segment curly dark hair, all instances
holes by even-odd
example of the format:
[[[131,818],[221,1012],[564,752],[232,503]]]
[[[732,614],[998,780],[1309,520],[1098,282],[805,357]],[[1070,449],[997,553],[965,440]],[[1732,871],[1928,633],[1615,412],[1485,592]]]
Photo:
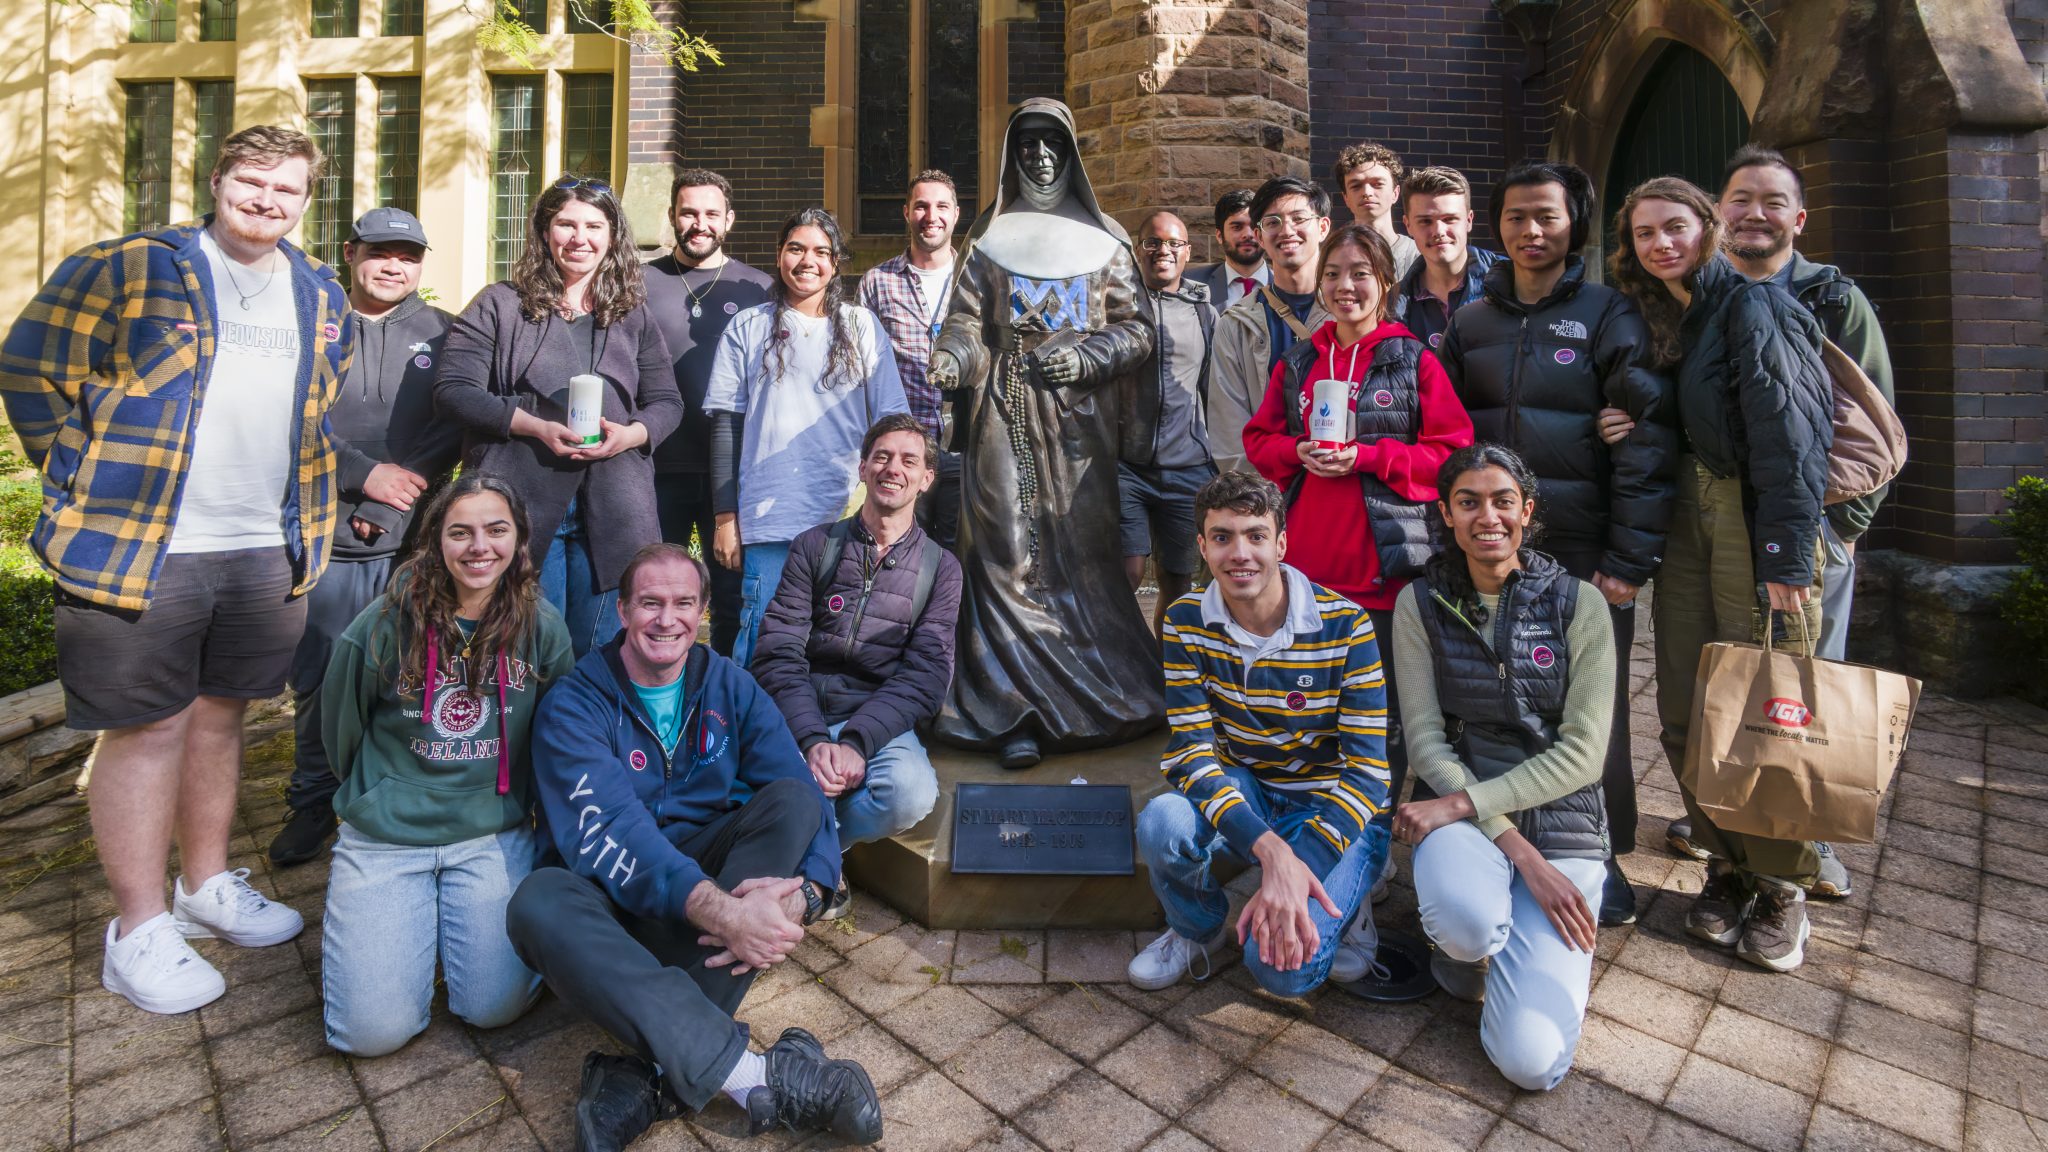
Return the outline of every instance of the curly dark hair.
[[[430,635],[441,653],[460,653],[467,646],[473,657],[465,662],[468,691],[480,695],[489,670],[495,670],[500,655],[508,657],[522,649],[534,636],[539,614],[539,578],[529,552],[530,525],[523,502],[506,480],[467,472],[441,489],[423,513],[413,550],[393,573],[383,597],[385,611],[398,617],[402,649],[396,674],[400,683],[423,685]],[[501,496],[510,510],[516,537],[513,555],[472,635],[466,641],[457,622],[458,592],[442,550],[441,537],[452,506],[461,500],[480,493]]]
[[[549,244],[548,233],[554,218],[572,201],[589,204],[606,216],[611,242],[592,279],[585,299],[596,325],[609,328],[646,301],[642,274],[628,222],[616,193],[602,181],[591,178],[564,177],[539,196],[529,219],[527,243],[508,279],[520,298],[523,317],[536,324],[560,307],[565,283]]]
[[[1250,516],[1272,516],[1276,534],[1286,529],[1286,501],[1279,489],[1271,480],[1252,472],[1231,470],[1222,472],[1204,484],[1195,497],[1195,517],[1199,535],[1206,525],[1206,516],[1210,511],[1227,510]]]
[[[1508,473],[1525,499],[1535,500],[1539,481],[1530,466],[1512,449],[1495,443],[1479,442],[1459,449],[1451,454],[1440,468],[1437,480],[1439,513],[1448,525],[1450,501],[1459,478],[1471,472],[1497,467]],[[1447,530],[1442,533],[1443,545],[1432,567],[1437,591],[1455,604],[1476,600],[1477,592],[1471,577],[1469,563],[1456,542],[1455,534]],[[1540,535],[1541,525],[1533,512],[1524,525],[1523,547],[1527,547]]]
[[[813,206],[788,216],[777,235],[777,257],[797,229],[812,226],[824,233],[833,252],[833,266],[824,295],[824,313],[830,326],[830,344],[823,388],[862,384],[866,376],[855,326],[842,322],[842,307],[849,302],[843,280],[838,273],[849,253],[837,220],[829,210]],[[769,383],[779,382],[787,368],[788,342],[782,339],[784,311],[791,309],[788,286],[779,270],[769,294],[774,307],[773,366]]]
[[[1662,200],[1685,207],[1698,218],[1702,231],[1699,252],[1702,264],[1719,251],[1722,224],[1715,201],[1705,191],[1681,177],[1665,176],[1644,181],[1628,194],[1614,216],[1607,263],[1610,283],[1639,306],[1652,333],[1654,354],[1661,368],[1677,364],[1683,353],[1680,330],[1684,308],[1667,286],[1642,265],[1635,252],[1632,224],[1634,211],[1643,200]],[[1689,284],[1697,277],[1697,267],[1686,275]]]

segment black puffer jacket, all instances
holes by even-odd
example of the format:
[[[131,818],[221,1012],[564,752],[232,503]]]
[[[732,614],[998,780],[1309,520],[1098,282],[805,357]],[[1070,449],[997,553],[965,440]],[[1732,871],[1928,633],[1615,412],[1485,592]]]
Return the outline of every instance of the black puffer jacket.
[[[1631,300],[1611,288],[1586,282],[1581,258],[1574,256],[1553,292],[1532,306],[1516,300],[1511,262],[1496,263],[1485,278],[1482,297],[1458,309],[1438,354],[1473,422],[1476,440],[1515,448],[1538,476],[1545,549],[1564,555],[1600,554],[1599,571],[1637,586],[1647,582],[1659,566],[1674,503],[1675,413],[1668,380],[1655,370],[1649,329]],[[1603,406],[1626,410],[1637,425],[1627,439],[1609,448],[1597,434],[1596,415]]]
[[[1714,475],[1742,477],[1757,580],[1799,586],[1811,584],[1833,433],[1832,385],[1820,357],[1822,331],[1811,313],[1775,282],[1751,282],[1718,253],[1697,272],[1693,298],[1680,323],[1683,355],[1678,372],[1681,425],[1690,449]]]
[[[834,525],[820,525],[804,531],[792,543],[781,582],[766,612],[750,671],[775,700],[802,749],[827,740],[830,725],[846,722],[838,739],[870,759],[884,744],[939,713],[951,679],[962,578],[958,560],[944,548],[933,548],[939,567],[922,612],[913,619],[913,605],[928,537],[915,526],[877,562],[875,541],[857,516],[853,518],[833,576],[821,587],[812,576]]]

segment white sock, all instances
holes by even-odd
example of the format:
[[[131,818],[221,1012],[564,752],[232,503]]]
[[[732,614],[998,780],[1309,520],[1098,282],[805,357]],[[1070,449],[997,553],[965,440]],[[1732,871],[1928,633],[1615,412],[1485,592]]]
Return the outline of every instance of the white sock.
[[[765,1056],[749,1050],[744,1052],[722,1085],[722,1090],[737,1104],[744,1108],[752,1088],[766,1086],[766,1067]]]

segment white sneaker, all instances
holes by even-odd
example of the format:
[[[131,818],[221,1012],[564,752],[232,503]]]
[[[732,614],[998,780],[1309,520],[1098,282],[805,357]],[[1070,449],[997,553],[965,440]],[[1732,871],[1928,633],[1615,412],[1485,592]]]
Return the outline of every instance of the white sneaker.
[[[1370,903],[1377,904],[1384,902],[1390,894],[1390,886],[1398,871],[1398,865],[1390,850],[1370,894]]]
[[[106,932],[102,976],[103,986],[149,1013],[176,1014],[191,1011],[220,998],[226,990],[225,978],[189,946],[170,913],[161,913],[117,941],[118,919],[110,922]]]
[[[1139,989],[1151,991],[1167,988],[1178,982],[1184,975],[1193,974],[1197,981],[1206,980],[1215,970],[1210,951],[1223,951],[1229,939],[1231,926],[1226,924],[1207,942],[1190,941],[1169,929],[1131,960],[1126,971],[1130,982]],[[1195,972],[1197,956],[1200,970]]]
[[[303,919],[295,910],[269,899],[247,883],[248,868],[213,875],[196,893],[187,895],[180,878],[175,884],[173,914],[178,929],[186,938],[219,938],[244,947],[263,947],[282,943],[296,937],[303,929]]]
[[[1335,949],[1327,978],[1332,981],[1347,983],[1363,979],[1377,967],[1375,962],[1379,938],[1371,907],[1368,903],[1360,908]]]

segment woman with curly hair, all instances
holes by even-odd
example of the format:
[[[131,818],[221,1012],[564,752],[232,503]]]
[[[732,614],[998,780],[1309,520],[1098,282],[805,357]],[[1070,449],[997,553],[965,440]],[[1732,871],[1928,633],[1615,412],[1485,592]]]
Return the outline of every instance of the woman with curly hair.
[[[457,318],[443,351],[434,394],[439,415],[465,428],[464,471],[502,477],[524,500],[533,520],[532,547],[543,594],[564,615],[577,656],[617,634],[616,588],[626,564],[638,549],[661,538],[654,492],[653,450],[682,421],[683,405],[663,335],[648,309],[631,233],[616,194],[600,180],[565,177],[540,195],[531,214],[526,247],[508,279],[486,287]],[[604,379],[600,440],[589,445],[568,425],[570,379],[591,374]]]
[[[438,958],[452,1013],[478,1028],[501,1027],[526,1012],[538,994],[539,978],[520,962],[505,932],[506,905],[535,860],[528,737],[541,695],[574,662],[560,613],[539,595],[522,502],[503,479],[468,473],[446,487],[426,509],[415,550],[396,571],[385,594],[363,611],[338,640],[322,689],[323,739],[340,782],[333,804],[341,821],[329,883],[323,931],[322,974],[327,1040],[339,1051],[367,1057],[393,1052],[428,1026]]]
[[[768,302],[741,313],[725,328],[712,368],[704,405],[714,420],[710,462],[715,520],[714,558],[723,568],[742,571],[742,615],[732,658],[748,666],[767,606],[776,592],[792,540],[809,527],[839,519],[854,490],[863,437],[876,418],[909,410],[886,331],[874,313],[848,298],[839,272],[847,250],[833,214],[814,206],[789,216],[778,233],[777,277]]]
[[[1711,641],[1760,641],[1768,627],[1774,643],[1806,655],[1819,632],[1820,527],[1833,431],[1832,385],[1821,360],[1822,332],[1814,317],[1774,281],[1749,281],[1719,250],[1721,223],[1713,198],[1684,179],[1660,176],[1635,188],[1616,213],[1609,277],[1644,310],[1659,361],[1675,368],[1683,448],[1676,467],[1677,501],[1653,600],[1661,738],[1672,766],[1684,765],[1700,651]],[[1817,878],[1821,862],[1816,845],[1718,830],[1687,794],[1690,840],[1710,854],[1706,884],[1687,916],[1688,931],[1764,968],[1782,972],[1798,968],[1809,931],[1802,890]],[[1603,411],[1603,437],[1626,431],[1628,419]]]

